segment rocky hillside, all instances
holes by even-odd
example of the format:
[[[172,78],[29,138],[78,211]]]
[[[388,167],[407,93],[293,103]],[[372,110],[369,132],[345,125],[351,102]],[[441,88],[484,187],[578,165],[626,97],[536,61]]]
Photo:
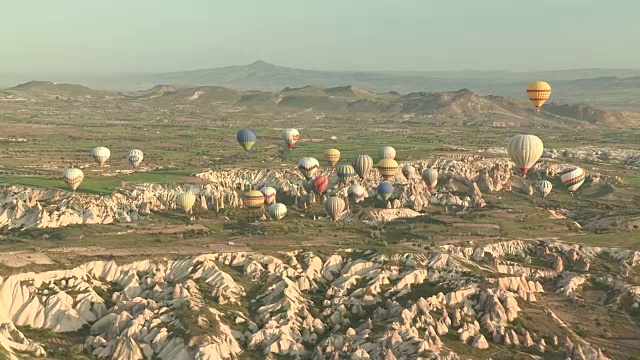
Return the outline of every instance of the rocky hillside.
[[[616,342],[616,338],[640,339],[640,329],[628,320],[612,320],[626,313],[636,313],[640,302],[640,289],[628,278],[640,260],[639,252],[617,249],[567,245],[562,243],[512,241],[477,247],[440,246],[424,252],[379,254],[372,251],[343,250],[327,254],[298,251],[274,254],[246,253],[216,253],[172,260],[148,260],[125,264],[97,260],[69,270],[19,274],[0,278],[0,347],[17,359],[17,352],[43,356],[59,343],[43,338],[41,328],[56,333],[66,344],[66,354],[91,354],[98,358],[119,360],[166,359],[275,359],[277,354],[299,359],[486,359],[501,353],[532,353],[547,357],[595,360],[618,359],[640,351],[639,341]],[[601,272],[602,260],[614,264],[613,273]],[[591,288],[604,293],[604,304],[594,300]],[[606,338],[589,339],[602,331],[610,333]],[[580,315],[579,306],[592,312]],[[40,342],[29,337],[37,334]]]

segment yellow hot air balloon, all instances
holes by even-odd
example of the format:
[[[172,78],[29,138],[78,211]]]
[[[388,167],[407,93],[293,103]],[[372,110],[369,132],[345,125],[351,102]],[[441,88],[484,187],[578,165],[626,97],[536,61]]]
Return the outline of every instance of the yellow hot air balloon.
[[[507,150],[509,155],[519,169],[525,174],[529,171],[542,155],[544,148],[543,143],[540,138],[534,135],[516,135],[510,139],[507,146]]]
[[[194,194],[192,192],[188,191],[188,192],[181,193],[176,196],[176,203],[185,213],[189,213],[195,203],[196,198]]]
[[[329,165],[329,166],[333,166],[339,161],[340,157],[340,151],[334,148],[330,149],[325,150],[324,155],[325,160],[326,160]]]
[[[384,158],[378,162],[377,167],[380,173],[384,180],[388,181],[394,178],[397,172],[399,167],[398,163],[394,160],[389,158]]]
[[[546,82],[542,81],[537,81],[529,84],[527,88],[527,94],[530,100],[536,107],[536,111],[540,111],[540,107],[548,100],[551,94],[551,89],[550,85]]]
[[[265,198],[263,193],[257,190],[249,190],[243,197],[243,203],[249,210],[254,211],[260,210],[265,202]]]

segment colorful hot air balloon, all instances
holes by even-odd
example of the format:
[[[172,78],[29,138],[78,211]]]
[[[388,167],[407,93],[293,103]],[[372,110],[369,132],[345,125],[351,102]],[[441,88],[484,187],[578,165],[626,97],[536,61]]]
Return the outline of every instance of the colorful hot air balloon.
[[[300,135],[297,129],[289,128],[285,128],[282,133],[282,137],[285,142],[290,150],[294,147],[295,143],[299,140]]]
[[[192,192],[188,191],[187,192],[181,193],[176,196],[176,203],[185,213],[189,213],[195,203],[196,199],[195,195]]]
[[[63,170],[62,175],[64,181],[72,191],[75,191],[83,181],[84,177],[83,173],[80,169],[76,168],[67,168]]]
[[[377,189],[378,193],[383,200],[386,201],[392,196],[394,189],[393,185],[387,182],[383,182],[378,185]]]
[[[338,177],[339,177],[343,184],[347,184],[350,179],[353,178],[356,174],[355,170],[354,170],[353,166],[347,164],[343,164],[343,165],[338,166],[336,173]]]
[[[366,189],[361,185],[357,184],[353,184],[348,187],[347,191],[348,195],[349,196],[353,198],[355,203],[357,203],[363,200],[364,200],[366,193]]]
[[[110,151],[108,148],[104,147],[96,147],[91,150],[91,154],[95,162],[99,163],[99,167],[103,167],[106,162],[110,157]]]
[[[243,129],[237,132],[237,140],[244,149],[244,150],[249,151],[255,143],[257,139],[256,133],[253,131],[249,129]]]
[[[578,189],[584,182],[585,178],[585,174],[584,170],[579,167],[574,167],[563,170],[560,174],[560,178],[563,184],[567,187],[568,191],[572,193],[578,190]]]
[[[527,93],[529,100],[536,106],[536,111],[540,111],[540,107],[547,101],[551,94],[551,89],[550,85],[546,82],[540,81],[536,81],[538,82],[533,82],[528,85],[527,89]]]
[[[135,168],[139,166],[142,161],[144,157],[142,151],[138,149],[131,149],[128,154],[127,158],[131,165]]]
[[[304,177],[308,180],[314,177],[315,174],[319,168],[319,163],[317,159],[310,157],[304,157],[299,160],[298,164],[298,168],[301,172]]]
[[[373,166],[373,159],[368,155],[358,155],[352,160],[352,165],[354,169],[360,178],[364,179],[369,172]]]
[[[346,206],[345,202],[341,197],[332,196],[327,199],[324,203],[324,208],[327,213],[333,221],[336,221],[343,213]]]
[[[541,180],[536,182],[535,187],[536,192],[542,197],[544,198],[545,197],[551,192],[552,188],[552,183],[546,180]]]
[[[328,178],[325,176],[317,176],[313,181],[314,190],[320,195],[322,195],[325,191],[328,185]]]
[[[403,166],[401,170],[402,173],[404,177],[408,180],[410,180],[411,177],[413,177],[416,171],[415,167],[411,165],[407,164],[408,165]]]
[[[333,166],[339,161],[340,157],[340,151],[336,149],[332,148],[333,149],[326,149],[324,153],[324,157],[327,162],[329,166]]]
[[[390,159],[394,160],[396,156],[396,151],[393,147],[389,146],[383,146],[379,148],[378,155],[379,159]]]
[[[430,192],[433,192],[437,184],[438,180],[438,172],[436,169],[430,168],[426,168],[422,173],[422,177]]]
[[[268,206],[276,202],[276,190],[272,187],[264,187],[260,189],[260,192],[262,192],[264,196],[265,204],[266,205]]]
[[[265,202],[265,198],[263,193],[257,190],[250,190],[244,194],[243,199],[244,204],[249,210],[254,211],[260,210]]]
[[[534,135],[516,135],[510,139],[507,146],[507,150],[509,155],[519,169],[525,174],[532,168],[542,155],[544,148],[541,139]]]
[[[280,203],[272,203],[274,204],[269,205],[267,210],[269,214],[273,219],[278,220],[282,219],[287,213],[287,208],[284,204]]]
[[[398,170],[399,165],[395,160],[388,158],[384,158],[378,162],[377,167],[383,179],[388,181],[394,178]]]

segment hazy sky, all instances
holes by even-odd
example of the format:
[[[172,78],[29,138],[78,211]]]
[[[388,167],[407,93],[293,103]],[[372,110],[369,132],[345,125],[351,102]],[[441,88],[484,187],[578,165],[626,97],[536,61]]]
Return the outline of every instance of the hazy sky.
[[[545,70],[595,67],[640,68],[640,49],[638,45],[640,0],[529,0],[270,0],[0,0],[0,73],[139,72],[161,72],[245,64],[261,59],[279,65],[301,68],[335,70]]]

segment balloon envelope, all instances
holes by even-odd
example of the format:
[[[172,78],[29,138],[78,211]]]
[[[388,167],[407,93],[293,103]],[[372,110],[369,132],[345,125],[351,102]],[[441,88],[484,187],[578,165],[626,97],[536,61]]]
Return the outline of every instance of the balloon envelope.
[[[328,178],[325,176],[317,176],[313,181],[313,185],[316,192],[320,195],[322,195],[325,191],[328,185]]]
[[[347,192],[349,196],[353,198],[355,203],[357,203],[365,199],[366,193],[366,189],[361,185],[357,184],[353,184],[348,187]]]
[[[356,175],[356,173],[352,165],[344,164],[339,166],[338,167],[336,173],[340,180],[345,184],[352,178]]]
[[[269,204],[268,210],[267,208],[269,214],[273,219],[278,220],[282,219],[287,213],[287,208],[284,204],[280,203],[274,203],[270,205]]]
[[[324,153],[324,157],[327,162],[329,166],[333,166],[339,161],[340,157],[340,151],[336,149],[332,148],[333,149],[326,149]]]
[[[272,187],[264,187],[260,189],[260,192],[262,192],[264,196],[265,204],[268,206],[276,202],[276,194],[277,194],[276,190]]]
[[[292,149],[297,141],[299,140],[300,135],[297,129],[289,128],[287,128],[283,130],[282,137],[285,142],[288,146],[289,149]]]
[[[181,193],[176,196],[176,204],[186,213],[188,213],[191,209],[195,203],[196,198],[194,194],[192,192],[188,191],[188,192]]]
[[[257,139],[255,132],[249,129],[243,129],[237,132],[237,140],[243,148],[244,150],[249,151],[251,148],[255,143]]]
[[[264,203],[265,199],[263,193],[257,190],[250,190],[244,194],[243,199],[244,204],[249,210],[256,211],[261,209]]]
[[[415,167],[407,164],[408,165],[403,166],[401,171],[404,177],[408,180],[410,180],[411,177],[413,177],[416,171]]]
[[[356,172],[360,178],[364,179],[369,172],[373,166],[373,160],[370,156],[365,154],[366,155],[358,155],[353,159],[352,164]]]
[[[333,196],[327,199],[324,203],[324,207],[327,214],[331,217],[333,221],[337,220],[344,211],[346,205],[343,199],[339,197]]]
[[[542,156],[544,148],[543,143],[540,138],[534,135],[516,135],[509,140],[507,147],[508,154],[522,172],[526,174]]]
[[[395,159],[396,155],[396,151],[393,147],[389,146],[382,146],[381,148],[380,146],[378,153],[379,159]]]
[[[438,171],[435,169],[431,168],[427,168],[422,172],[422,176],[425,183],[429,189],[429,191],[433,191],[438,181]]]
[[[138,149],[131,149],[128,154],[127,158],[131,165],[135,168],[137,168],[143,160],[144,156],[142,151]]]
[[[103,167],[106,162],[110,157],[110,151],[108,148],[104,147],[96,147],[92,149],[91,154],[94,160],[94,161],[98,163],[100,167]]]
[[[301,172],[304,177],[308,180],[314,176],[317,171],[319,167],[319,163],[317,159],[310,157],[304,157],[299,160],[298,164],[298,168]]]
[[[573,167],[563,170],[560,174],[560,178],[562,182],[567,188],[571,192],[577,191],[580,186],[584,183],[585,177],[585,173],[583,169],[579,167]]]
[[[378,193],[384,201],[387,201],[391,196],[393,194],[394,188],[392,184],[385,182],[383,182],[378,185],[377,189]]]
[[[543,197],[544,198],[545,197],[551,192],[552,188],[552,183],[546,180],[539,180],[541,181],[537,181],[535,185],[535,189],[539,196]]]
[[[540,107],[548,100],[551,94],[551,89],[550,85],[546,82],[542,81],[537,81],[529,84],[527,88],[527,94],[529,99],[535,106],[537,111],[540,111]]]
[[[83,173],[80,169],[76,168],[67,168],[63,170],[62,175],[63,179],[68,186],[72,191],[75,191],[83,181],[84,177]]]
[[[392,159],[386,158],[378,161],[377,167],[381,175],[384,180],[390,180],[394,178],[398,170],[398,163]]]

